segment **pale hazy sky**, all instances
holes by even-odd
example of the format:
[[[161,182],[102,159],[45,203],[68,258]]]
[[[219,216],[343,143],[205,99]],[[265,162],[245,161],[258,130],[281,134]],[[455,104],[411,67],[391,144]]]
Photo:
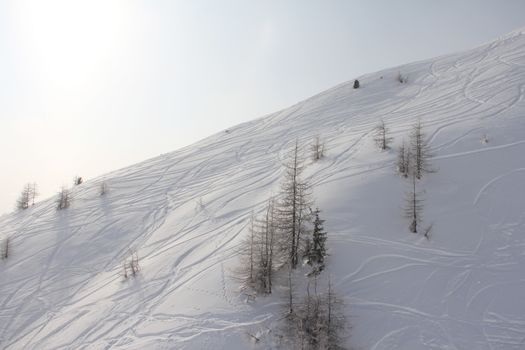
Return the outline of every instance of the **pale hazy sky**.
[[[375,1],[283,0],[179,1],[157,0],[34,0],[0,0],[0,214],[13,209],[17,197],[25,182],[38,182],[44,198],[54,194],[61,185],[70,185],[74,174],[90,178],[184,146],[225,128],[286,107],[334,85],[372,71],[477,46],[525,24],[525,1],[521,0],[391,0]]]

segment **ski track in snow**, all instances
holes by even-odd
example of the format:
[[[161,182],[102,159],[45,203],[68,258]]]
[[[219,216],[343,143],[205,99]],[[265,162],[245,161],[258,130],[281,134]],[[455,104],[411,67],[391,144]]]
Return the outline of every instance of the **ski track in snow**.
[[[254,305],[243,303],[232,272],[237,262],[237,244],[246,232],[251,212],[260,213],[269,196],[278,193],[286,156],[296,139],[306,150],[315,135],[320,135],[328,147],[326,159],[308,166],[305,175],[315,187],[317,200],[326,214],[330,248],[330,267],[338,291],[349,305],[347,312],[353,328],[345,342],[362,349],[523,349],[525,345],[525,277],[525,213],[524,184],[525,116],[525,35],[518,31],[480,48],[363,76],[357,91],[347,82],[274,114],[236,126],[183,149],[125,168],[73,188],[73,207],[57,213],[54,198],[44,201],[25,211],[0,217],[1,235],[11,236],[12,257],[0,263],[0,347],[7,349],[129,349],[159,348],[198,349],[251,347],[247,333],[272,327],[279,318],[279,302],[263,305],[273,298],[258,298]],[[434,153],[432,161],[440,169],[422,182],[429,193],[429,220],[436,219],[436,231],[430,242],[408,233],[400,215],[402,203],[396,196],[405,189],[405,182],[395,175],[395,151],[378,152],[372,143],[373,128],[383,118],[398,146],[418,117],[423,123]],[[132,250],[140,256],[141,271],[135,279],[122,280],[121,267]],[[385,197],[372,189],[374,183],[389,183]],[[96,193],[102,180],[108,183],[109,192],[101,197]],[[398,70],[409,77],[408,84],[399,84],[395,80]],[[515,192],[510,210],[503,212],[506,197]],[[479,142],[484,133],[491,139],[487,145]],[[378,200],[367,205],[365,192]],[[457,211],[465,212],[465,220],[456,218]],[[455,191],[446,187],[460,183]]]

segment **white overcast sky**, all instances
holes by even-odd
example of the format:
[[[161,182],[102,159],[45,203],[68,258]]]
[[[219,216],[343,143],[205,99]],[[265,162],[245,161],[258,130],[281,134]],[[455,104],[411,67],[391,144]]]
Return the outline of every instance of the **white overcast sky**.
[[[90,178],[187,145],[220,130],[283,108],[356,76],[392,66],[477,46],[525,24],[525,0],[382,0],[342,1],[316,0],[233,0],[229,1],[121,0],[0,0],[0,214],[11,210],[24,183],[37,181],[44,198],[52,195],[63,185],[70,185],[74,174]]]

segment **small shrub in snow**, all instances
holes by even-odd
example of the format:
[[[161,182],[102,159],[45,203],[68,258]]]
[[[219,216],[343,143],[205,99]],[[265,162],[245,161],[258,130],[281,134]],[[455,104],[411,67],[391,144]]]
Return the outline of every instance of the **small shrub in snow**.
[[[73,184],[76,186],[82,184],[83,182],[83,181],[82,177],[79,176],[75,176],[73,180]]]
[[[130,277],[136,277],[136,276],[140,270],[138,254],[137,254],[135,250],[134,252],[130,252],[130,254],[129,258],[124,261],[123,266],[123,277],[124,279],[128,279]]]
[[[425,227],[424,233],[424,237],[428,239],[426,240],[430,240],[430,239],[432,235],[433,224],[430,224],[426,229]]]
[[[407,76],[402,75],[401,72],[398,72],[398,74],[396,78],[396,79],[398,82],[403,84],[407,82],[408,80]]]

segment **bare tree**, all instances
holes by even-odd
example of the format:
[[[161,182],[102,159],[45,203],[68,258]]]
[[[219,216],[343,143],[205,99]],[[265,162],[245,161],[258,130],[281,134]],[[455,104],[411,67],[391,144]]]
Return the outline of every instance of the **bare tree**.
[[[277,213],[279,217],[279,228],[281,241],[283,249],[287,252],[292,268],[295,269],[299,260],[301,245],[301,236],[305,229],[304,224],[310,220],[309,211],[311,186],[301,178],[304,168],[302,160],[300,156],[298,142],[296,141],[295,145],[290,154],[288,163],[285,164],[286,170],[285,177],[282,186],[282,195],[277,207]]]
[[[405,215],[410,221],[409,230],[413,233],[418,233],[418,226],[421,221],[423,206],[421,196],[416,189],[416,174],[412,172],[412,189],[406,194],[405,201]]]
[[[341,342],[341,334],[344,330],[346,325],[346,321],[343,312],[344,306],[343,302],[337,295],[334,291],[332,284],[331,277],[328,282],[328,287],[325,304],[326,304],[327,312],[326,324],[327,326],[326,338],[327,342],[327,349],[342,349],[338,346]]]
[[[40,194],[38,191],[38,187],[35,181],[31,185],[31,198],[32,206],[33,204],[34,206],[36,197]]]
[[[255,224],[256,218],[253,212],[252,213],[250,219],[248,236],[243,239],[240,244],[239,254],[240,258],[239,266],[234,269],[234,278],[240,281],[243,290],[250,289],[256,289],[256,268],[258,265],[256,260],[258,256],[257,254],[256,235],[256,228]]]
[[[294,285],[292,275],[292,264],[290,260],[288,263],[288,313],[289,315],[293,315],[294,311],[294,301],[293,303],[294,297]]]
[[[398,150],[397,169],[400,174],[405,177],[408,177],[409,172],[410,168],[410,157],[411,159],[410,151],[405,145],[405,141],[403,140],[402,144],[399,148]]]
[[[1,248],[1,252],[0,252],[2,259],[6,259],[9,257],[10,253],[10,241],[9,237],[7,237],[2,241]]]
[[[315,136],[313,144],[311,145],[312,157],[314,161],[318,161],[324,157],[325,147],[324,143],[321,139],[319,135]]]
[[[410,147],[411,159],[412,171],[414,172],[417,179],[421,179],[423,174],[435,171],[431,169],[429,162],[429,158],[431,157],[430,148],[428,142],[424,133],[422,129],[422,125],[420,119],[413,125],[410,137]]]
[[[389,130],[386,126],[383,120],[381,119],[379,123],[375,128],[375,132],[374,139],[375,142],[381,150],[385,150],[389,148],[390,143],[392,142],[393,138],[388,136],[389,134]]]
[[[255,269],[256,247],[256,242],[255,237],[256,233],[255,228],[255,219],[253,211],[250,220],[250,233],[248,241],[246,243],[246,254],[248,258],[249,273],[248,274],[248,282],[253,286],[255,282]]]
[[[256,277],[258,288],[267,294],[272,293],[272,283],[275,260],[276,229],[274,201],[272,197],[268,202],[268,204],[263,219],[257,223],[255,241],[257,249],[257,271],[255,275]]]
[[[241,266],[236,273],[240,276],[241,280],[245,287],[253,288],[254,290],[268,294],[272,293],[273,273],[275,269],[275,261],[276,229],[274,200],[271,198],[268,202],[265,212],[262,218],[256,218],[252,216],[250,224],[249,236],[241,243]]]
[[[71,191],[65,187],[62,187],[59,193],[58,192],[57,205],[57,210],[61,210],[63,209],[70,208],[69,207],[71,203]]]
[[[32,194],[32,188],[31,184],[26,184],[23,189],[17,201],[16,207],[20,210],[23,210],[28,208],[31,200]]]
[[[136,276],[140,270],[139,261],[138,255],[136,251],[131,251],[130,249],[129,253],[129,257],[128,258],[124,260],[122,267],[122,275],[124,279],[127,279],[131,277],[136,277]]]

